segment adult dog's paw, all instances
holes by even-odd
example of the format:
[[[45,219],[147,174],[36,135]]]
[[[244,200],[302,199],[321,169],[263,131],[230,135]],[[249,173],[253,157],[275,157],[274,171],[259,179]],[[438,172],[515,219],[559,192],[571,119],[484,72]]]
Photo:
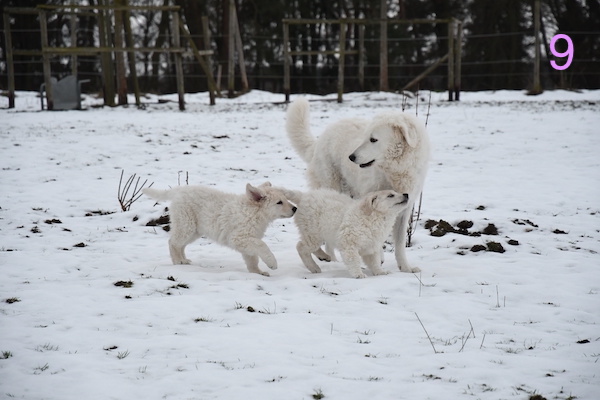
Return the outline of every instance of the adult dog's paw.
[[[417,267],[401,267],[399,268],[401,272],[412,273],[417,273],[421,271],[421,269]]]

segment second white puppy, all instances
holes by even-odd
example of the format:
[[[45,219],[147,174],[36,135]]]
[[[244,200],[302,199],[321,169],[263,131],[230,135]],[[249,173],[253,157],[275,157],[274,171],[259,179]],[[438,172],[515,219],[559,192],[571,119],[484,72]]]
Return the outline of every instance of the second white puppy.
[[[282,192],[271,187],[271,183],[267,182],[257,187],[247,184],[245,196],[222,192],[208,187],[198,186],[180,186],[170,190],[144,189],[143,193],[157,200],[170,200],[171,235],[169,241],[169,249],[173,264],[190,264],[190,260],[185,257],[185,247],[200,237],[204,236],[220,244],[234,249],[240,252],[250,272],[268,276],[268,272],[261,271],[258,266],[259,257],[271,269],[277,269],[277,261],[267,245],[261,240],[269,224],[275,219],[291,217],[297,209],[289,203]]]
[[[370,193],[358,200],[330,189],[319,189],[304,193],[285,189],[281,189],[288,199],[295,203],[298,208],[294,218],[300,232],[301,238],[297,245],[298,252],[305,266],[314,274],[322,271],[311,256],[315,254],[320,260],[331,261],[333,248],[338,248],[344,263],[354,278],[366,278],[361,268],[361,258],[374,275],[387,274],[380,268],[382,247],[386,238],[390,233],[399,213],[405,210],[408,204],[408,194],[399,194],[392,190],[384,190]],[[323,251],[320,247],[324,242],[330,254]]]

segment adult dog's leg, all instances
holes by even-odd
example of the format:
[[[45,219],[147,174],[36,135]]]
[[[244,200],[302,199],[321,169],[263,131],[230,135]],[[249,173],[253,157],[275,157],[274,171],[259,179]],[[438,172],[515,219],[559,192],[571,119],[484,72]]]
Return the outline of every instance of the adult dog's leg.
[[[249,272],[254,273],[260,274],[264,276],[270,276],[269,272],[262,271],[258,266],[259,257],[255,255],[250,255],[242,253],[242,256],[246,264],[247,268]]]
[[[310,272],[315,273],[320,273],[321,271],[320,267],[316,263],[312,257],[312,253],[321,249],[317,246],[317,249],[314,248],[314,246],[309,246],[305,241],[299,241],[296,246],[298,253],[304,264]]]
[[[408,222],[412,211],[412,207],[409,207],[399,215],[393,228],[395,251],[395,255],[398,267],[402,272],[419,272],[421,269],[414,267],[414,268],[410,266],[406,257],[406,245]]]

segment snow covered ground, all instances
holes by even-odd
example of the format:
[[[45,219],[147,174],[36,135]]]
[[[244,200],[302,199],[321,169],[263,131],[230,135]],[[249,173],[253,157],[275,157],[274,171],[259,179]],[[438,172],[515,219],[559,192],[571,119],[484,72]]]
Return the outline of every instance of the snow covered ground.
[[[134,174],[158,188],[188,184],[212,185],[226,191],[242,193],[246,183],[270,182],[306,190],[305,165],[292,149],[284,131],[285,107],[282,96],[257,91],[233,100],[220,99],[210,108],[207,94],[186,95],[187,111],[179,112],[175,102],[157,104],[157,96],[145,97],[146,107],[101,108],[99,99],[85,97],[85,111],[41,112],[35,93],[18,92],[16,109],[8,110],[8,99],[0,98],[0,398],[30,399],[530,399],[598,399],[600,385],[600,91],[548,92],[534,98],[514,92],[463,93],[461,102],[447,103],[445,94],[433,94],[428,125],[434,150],[424,193],[421,219],[407,253],[410,261],[423,270],[420,275],[399,273],[388,251],[384,265],[391,275],[354,280],[341,263],[321,264],[323,274],[307,272],[295,250],[298,234],[292,220],[279,220],[268,229],[265,239],[280,263],[269,278],[248,273],[239,253],[201,239],[189,247],[190,266],[172,266],[167,249],[168,232],[145,223],[162,215],[166,205],[142,197],[123,213],[116,198],[122,170],[125,179]],[[400,107],[402,96],[382,93],[347,93],[344,104],[311,95],[312,131],[318,135],[326,124],[348,116],[369,117],[382,110]],[[461,233],[492,232],[473,236],[448,231],[463,220],[474,225]],[[419,99],[418,115],[426,118],[428,92]],[[489,251],[488,242],[500,243],[505,253]],[[405,111],[415,113],[414,97]],[[476,244],[487,250],[471,251]]]

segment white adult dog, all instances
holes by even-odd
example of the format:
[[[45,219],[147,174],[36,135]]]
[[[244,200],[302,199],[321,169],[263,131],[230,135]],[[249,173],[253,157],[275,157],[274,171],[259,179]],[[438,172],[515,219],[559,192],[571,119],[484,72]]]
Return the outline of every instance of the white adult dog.
[[[271,270],[277,269],[277,262],[274,255],[262,239],[269,224],[275,219],[292,217],[296,209],[279,190],[272,188],[271,183],[267,182],[257,187],[247,184],[245,195],[232,194],[201,186],[182,186],[167,190],[160,190],[149,188],[144,189],[143,193],[157,200],[171,200],[170,210],[171,234],[169,241],[169,249],[173,264],[190,264],[191,262],[185,255],[185,247],[200,237],[204,236],[220,244],[234,249],[240,252],[250,272],[268,276],[268,272],[261,271],[258,266],[259,257]]]
[[[333,249],[338,248],[344,263],[354,278],[366,278],[361,269],[361,258],[375,276],[388,273],[380,268],[382,247],[387,236],[391,231],[398,214],[406,209],[409,199],[408,193],[401,195],[394,191],[387,190],[370,193],[360,199],[352,199],[347,195],[328,189],[318,189],[304,193],[285,189],[281,189],[288,199],[299,206],[294,218],[302,239],[297,244],[298,252],[305,266],[313,273],[322,272],[312,257],[313,253],[322,261],[329,261],[334,257]],[[321,249],[322,243],[326,243],[327,253]]]
[[[430,151],[429,138],[424,124],[414,116],[397,111],[381,113],[370,120],[355,118],[344,119],[330,125],[317,139],[311,134],[309,124],[309,105],[307,99],[301,98],[290,105],[287,112],[286,129],[294,149],[308,165],[307,171],[310,188],[330,188],[357,197],[361,197],[372,191],[391,189],[399,193],[407,193],[409,197],[408,205],[398,217],[393,230],[396,260],[400,270],[404,272],[418,272],[419,268],[411,267],[407,261],[405,248],[408,224],[414,204],[421,194],[428,166]]]

